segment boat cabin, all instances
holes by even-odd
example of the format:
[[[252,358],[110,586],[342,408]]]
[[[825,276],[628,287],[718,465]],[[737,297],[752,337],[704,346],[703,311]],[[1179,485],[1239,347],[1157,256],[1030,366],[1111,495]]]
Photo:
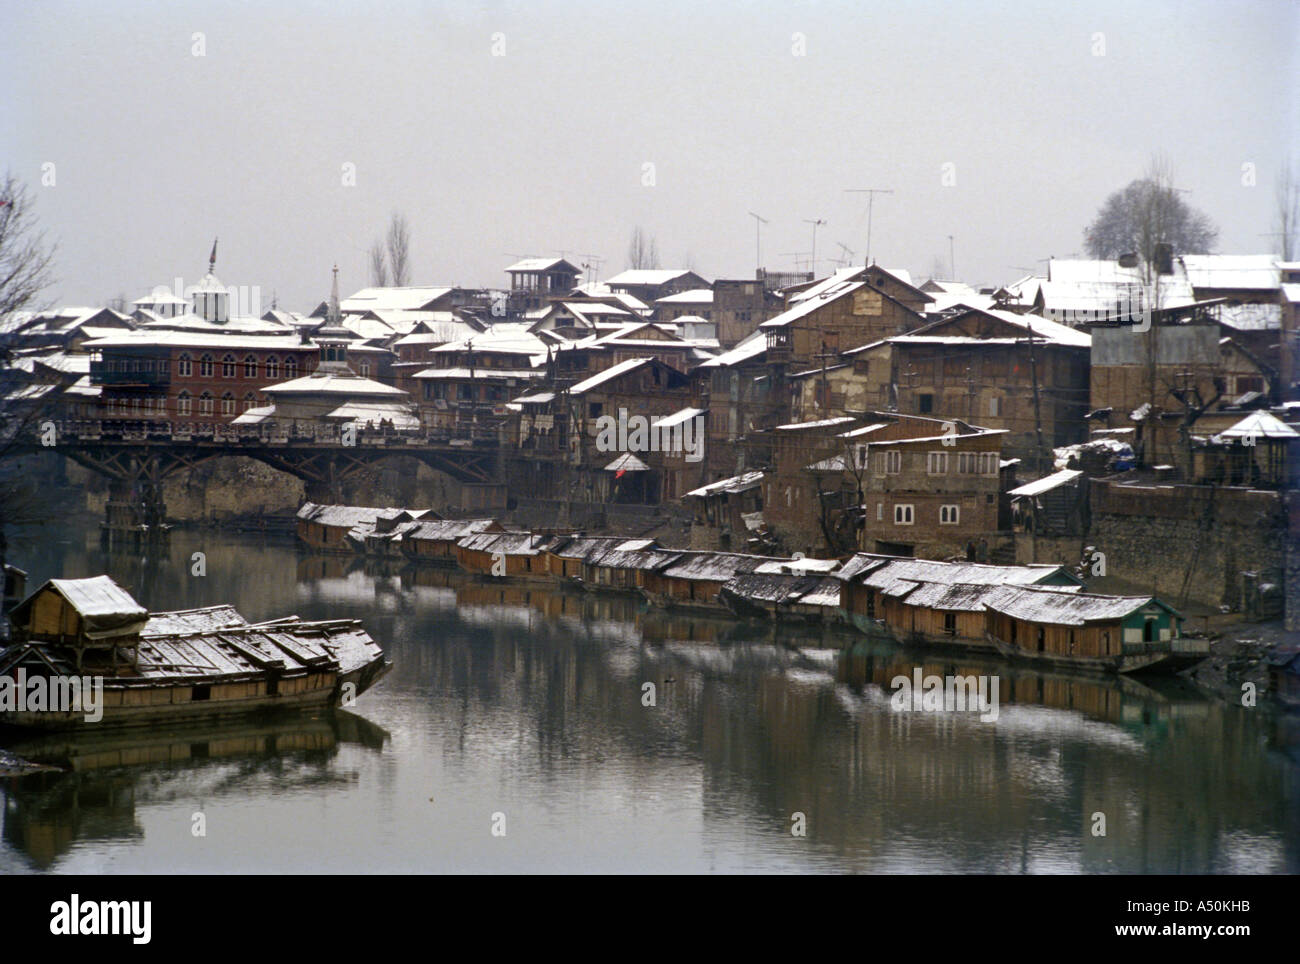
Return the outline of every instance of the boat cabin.
[[[148,611],[107,575],[80,579],[51,579],[13,608],[8,617],[20,642],[44,642],[66,647],[75,652],[75,666],[78,671],[82,668],[85,652],[91,651],[101,655],[95,661],[116,665],[120,656],[119,649],[127,649],[126,661],[132,663],[141,632],[150,617]]]

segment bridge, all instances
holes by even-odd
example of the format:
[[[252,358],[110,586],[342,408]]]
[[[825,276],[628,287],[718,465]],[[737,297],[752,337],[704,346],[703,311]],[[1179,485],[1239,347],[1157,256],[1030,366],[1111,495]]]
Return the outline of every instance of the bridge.
[[[499,482],[501,436],[496,425],[459,426],[454,430],[402,431],[310,423],[294,425],[177,424],[164,420],[46,419],[25,425],[6,448],[15,454],[55,452],[110,480],[110,496],[106,511],[105,533],[157,532],[163,530],[162,484],[169,476],[224,457],[249,457],[304,481],[310,501],[342,502],[344,484],[371,473],[376,463],[399,456],[410,457],[465,484],[487,484]]]

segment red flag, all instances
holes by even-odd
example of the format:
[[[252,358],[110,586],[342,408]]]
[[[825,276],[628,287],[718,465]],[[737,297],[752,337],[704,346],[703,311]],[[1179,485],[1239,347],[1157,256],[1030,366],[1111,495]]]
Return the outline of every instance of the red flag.
[[[616,473],[615,480],[619,479],[626,472],[626,468],[620,468]]]

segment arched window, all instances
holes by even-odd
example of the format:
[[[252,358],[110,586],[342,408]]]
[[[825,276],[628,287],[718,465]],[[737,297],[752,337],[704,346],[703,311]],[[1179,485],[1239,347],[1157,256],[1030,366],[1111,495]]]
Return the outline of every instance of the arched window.
[[[363,377],[369,377],[370,373],[370,364],[367,360],[360,363],[360,375]]]
[[[275,380],[279,378],[279,361],[277,356],[272,355],[267,358],[265,363],[266,375],[267,379],[271,380]]]
[[[191,408],[192,400],[189,391],[181,391],[177,397],[177,414],[181,416],[187,416],[191,414]]]
[[[188,377],[192,375],[192,359],[190,353],[182,353],[179,358],[178,363],[178,375],[184,377]]]
[[[201,356],[199,368],[200,373],[200,377],[212,377],[213,373],[213,358],[211,354],[206,353]]]
[[[245,394],[243,401],[243,407],[242,409],[245,413],[256,406],[256,399],[252,391]]]
[[[297,377],[298,362],[295,357],[289,356],[285,361],[284,367],[286,381]]]
[[[199,398],[199,415],[209,415],[213,414],[214,399],[210,392],[204,391]]]
[[[232,392],[225,392],[222,397],[222,404],[221,409],[223,415],[233,415],[235,411],[235,401]]]
[[[231,354],[227,353],[222,360],[222,378],[232,378],[236,377],[236,362],[235,357]]]
[[[248,354],[244,360],[244,378],[255,378],[257,373],[257,364],[255,356]]]

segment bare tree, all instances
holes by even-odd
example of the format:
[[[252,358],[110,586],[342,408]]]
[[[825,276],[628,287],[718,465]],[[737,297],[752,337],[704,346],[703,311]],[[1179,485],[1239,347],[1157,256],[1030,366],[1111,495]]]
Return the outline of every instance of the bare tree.
[[[633,230],[628,250],[628,269],[655,269],[660,267],[657,245],[657,240],[647,235],[643,228],[638,226]]]
[[[1170,244],[1175,253],[1207,253],[1217,240],[1218,230],[1207,216],[1185,204],[1172,182],[1172,171],[1168,161],[1158,155],[1153,157],[1144,176],[1110,195],[1084,234],[1086,248],[1094,258],[1112,259],[1126,253],[1136,253],[1147,266],[1154,262],[1157,245]]]
[[[32,202],[24,184],[9,173],[0,186],[0,579],[6,548],[5,526],[41,520],[48,514],[40,485],[9,458],[47,407],[42,403],[30,401],[19,392],[24,382],[14,377],[20,373],[11,366],[16,314],[34,306],[39,293],[53,282],[51,268],[55,246],[47,245],[43,232],[37,231],[32,210]]]
[[[1279,243],[1278,249],[1282,261],[1290,261],[1300,253],[1300,196],[1300,176],[1295,165],[1288,163],[1278,176],[1276,187],[1276,224]]]
[[[410,282],[409,251],[410,233],[405,217],[395,211],[391,218],[386,241],[389,266],[391,272],[393,285],[397,287],[404,287]]]
[[[0,187],[0,323],[8,322],[11,315],[28,307],[42,290],[53,282],[50,271],[55,247],[46,245],[43,232],[36,231],[32,211],[32,202],[24,184],[8,173]],[[5,324],[0,331],[8,330]]]
[[[369,251],[370,273],[371,285],[375,287],[386,287],[388,283],[388,273],[386,257],[386,249],[383,241],[378,239],[372,245]]]

